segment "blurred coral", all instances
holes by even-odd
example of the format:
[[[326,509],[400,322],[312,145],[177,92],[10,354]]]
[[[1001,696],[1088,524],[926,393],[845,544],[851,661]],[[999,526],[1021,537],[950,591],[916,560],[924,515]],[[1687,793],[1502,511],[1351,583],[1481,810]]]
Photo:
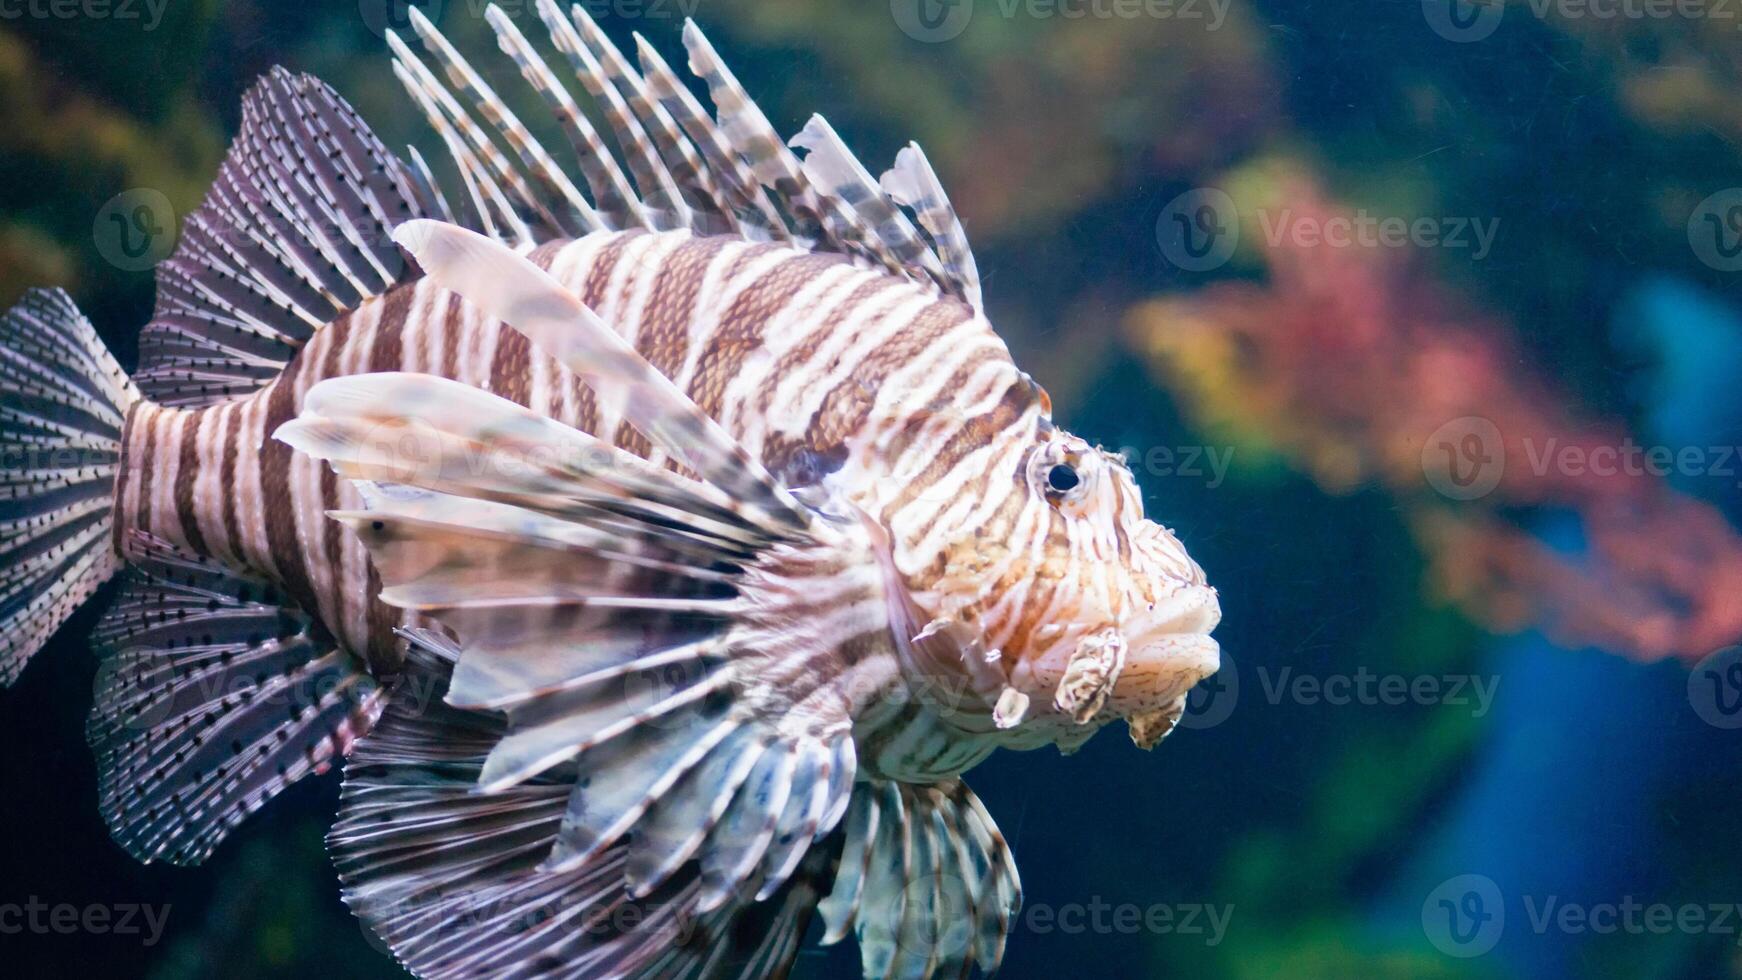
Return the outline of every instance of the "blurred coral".
[[[56,70],[50,57],[19,35],[0,28],[0,154],[8,176],[0,196],[0,306],[10,305],[28,286],[58,285],[73,288],[84,299],[94,292],[110,291],[118,270],[104,262],[91,232],[104,200],[130,188],[150,188],[164,193],[178,213],[190,212],[203,195],[224,144],[221,130],[180,86],[160,78],[149,84],[130,82],[129,98],[151,103],[148,117],[114,104],[112,92]],[[148,277],[141,273],[132,278],[148,286]]]
[[[1251,234],[1269,274],[1267,285],[1222,281],[1188,297],[1156,299],[1135,309],[1128,321],[1133,342],[1192,406],[1201,423],[1240,441],[1259,440],[1298,463],[1327,492],[1342,493],[1377,483],[1398,497],[1431,563],[1428,577],[1442,594],[1501,630],[1539,626],[1564,643],[1600,645],[1642,659],[1696,659],[1742,636],[1742,538],[1712,506],[1668,486],[1622,426],[1581,417],[1513,348],[1499,319],[1469,309],[1425,272],[1419,253],[1376,245],[1305,245],[1293,235]],[[1260,168],[1242,182],[1241,220],[1254,232],[1285,208],[1292,222],[1325,224],[1353,213],[1328,199],[1311,178],[1287,167]],[[1518,526],[1519,509],[1570,508],[1581,520],[1589,551],[1577,557],[1557,553]],[[1493,486],[1468,496],[1437,480],[1447,465],[1487,466]],[[1486,431],[1494,444],[1464,445]]]
[[[1191,8],[1203,20],[1156,22],[1114,17],[1040,17],[1006,14],[1006,5],[986,4],[964,35],[945,44],[922,44],[891,30],[887,3],[738,0],[710,17],[744,43],[805,52],[822,63],[821,77],[841,86],[840,109],[819,102],[813,75],[781,71],[754,86],[768,105],[796,110],[776,125],[795,128],[803,113],[818,110],[902,121],[895,137],[920,141],[935,160],[977,242],[1065,220],[1094,200],[1115,199],[1155,175],[1216,170],[1250,151],[1278,122],[1277,86],[1265,57],[1264,36],[1250,11],[1237,6],[1211,19],[1210,6]]]

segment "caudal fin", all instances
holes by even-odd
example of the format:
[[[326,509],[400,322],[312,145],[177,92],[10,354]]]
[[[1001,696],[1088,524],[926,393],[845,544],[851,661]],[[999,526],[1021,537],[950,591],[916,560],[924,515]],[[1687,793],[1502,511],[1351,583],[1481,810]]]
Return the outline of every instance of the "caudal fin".
[[[122,431],[127,410],[141,396],[64,290],[32,290],[0,319],[0,686],[9,685],[64,621],[119,568],[111,534],[115,476],[120,460]]]

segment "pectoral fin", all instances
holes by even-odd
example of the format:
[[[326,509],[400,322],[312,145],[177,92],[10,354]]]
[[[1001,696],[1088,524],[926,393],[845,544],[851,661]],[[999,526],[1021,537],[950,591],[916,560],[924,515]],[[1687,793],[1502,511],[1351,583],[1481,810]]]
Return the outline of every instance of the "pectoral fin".
[[[278,436],[356,479],[407,481],[366,493],[371,510],[337,515],[366,543],[384,584],[382,600],[429,616],[458,637],[451,655],[433,659],[444,676],[440,711],[393,722],[372,737],[347,783],[348,808],[332,839],[355,907],[420,974],[463,976],[480,955],[560,956],[603,975],[664,976],[679,968],[767,970],[789,961],[833,860],[856,769],[846,697],[828,691],[853,679],[872,690],[900,669],[870,641],[889,634],[881,568],[851,528],[783,518],[757,474],[736,468],[736,443],[697,472],[722,475],[718,484],[655,468],[504,400],[439,378],[380,374],[331,380],[310,390],[303,415]],[[646,922],[626,930],[515,932],[515,917],[465,917],[435,925],[461,896],[509,905],[555,903],[580,923],[633,906]],[[407,468],[396,447],[369,434],[412,425],[437,451]],[[488,736],[464,740],[468,754],[430,782],[448,728]],[[693,927],[712,938],[695,946],[674,946],[675,931]]]

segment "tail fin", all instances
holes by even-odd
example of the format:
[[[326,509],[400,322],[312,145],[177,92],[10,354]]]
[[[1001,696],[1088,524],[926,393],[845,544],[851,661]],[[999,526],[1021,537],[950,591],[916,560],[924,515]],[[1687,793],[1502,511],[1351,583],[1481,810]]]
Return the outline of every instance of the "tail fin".
[[[119,567],[112,541],[113,494],[126,412],[141,396],[64,290],[32,290],[0,319],[0,687],[10,685],[57,628]]]

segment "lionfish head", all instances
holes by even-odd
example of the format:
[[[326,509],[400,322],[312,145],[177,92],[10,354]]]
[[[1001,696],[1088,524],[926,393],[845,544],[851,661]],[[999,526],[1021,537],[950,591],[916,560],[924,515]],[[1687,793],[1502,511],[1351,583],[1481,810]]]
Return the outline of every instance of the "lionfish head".
[[[1144,517],[1142,495],[1124,459],[1057,428],[1042,411],[1028,424],[1005,430],[1011,445],[990,455],[1008,462],[990,473],[976,506],[943,506],[937,512],[932,540],[945,542],[928,567],[938,574],[915,585],[914,598],[931,621],[969,627],[974,634],[970,647],[1004,676],[993,719],[1016,743],[1076,746],[1103,723],[1124,718],[1137,745],[1152,748],[1180,719],[1189,689],[1219,668],[1219,647],[1210,634],[1221,618],[1217,594],[1171,530]]]

